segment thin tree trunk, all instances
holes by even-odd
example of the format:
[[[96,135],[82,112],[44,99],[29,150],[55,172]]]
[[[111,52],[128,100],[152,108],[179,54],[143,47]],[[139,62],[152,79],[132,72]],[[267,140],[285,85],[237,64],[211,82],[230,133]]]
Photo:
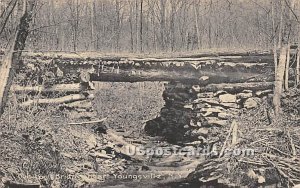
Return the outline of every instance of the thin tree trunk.
[[[283,24],[284,19],[283,21],[284,8],[284,4],[283,0],[279,1],[281,2],[281,7],[280,18],[279,31],[278,44],[278,48],[281,48],[282,44],[282,39],[283,41],[282,37],[283,29],[284,22]]]
[[[288,91],[289,88],[288,84],[289,78],[289,74],[290,58],[290,42],[288,42],[287,49],[287,55],[286,62],[285,71],[284,86],[285,91]]]
[[[296,65],[296,86],[300,85],[299,84],[300,74],[300,69],[299,71],[300,66],[299,68],[300,60],[300,50],[298,46],[297,56]]]
[[[143,52],[143,0],[141,0],[140,5],[140,52]]]
[[[289,30],[287,31],[289,31],[287,41],[288,39],[288,43],[287,60],[285,70],[285,78],[284,87],[286,91],[289,89],[288,83],[289,79],[289,74],[290,58],[290,36],[292,29],[292,15],[293,17],[292,12],[293,10],[294,12],[295,0],[291,0],[291,2],[290,6],[291,10],[289,10],[288,25],[287,25]]]
[[[283,83],[285,68],[287,56],[287,53],[288,49],[287,44],[280,49],[280,54],[278,68],[275,77],[275,85],[274,92],[273,103],[276,115],[279,115],[281,106],[280,101],[283,87]]]
[[[197,46],[199,50],[201,47],[200,45],[201,41],[200,36],[199,23],[198,8],[199,7],[198,4],[195,4],[194,8],[195,20],[196,29],[197,37]]]
[[[131,48],[131,52],[134,52],[134,41],[133,34],[134,36],[133,29],[133,9],[132,5],[133,6],[129,0],[130,12],[129,16],[130,32],[130,40]]]
[[[1,67],[0,72],[0,114],[2,114],[4,110],[7,100],[8,95],[14,76],[16,70],[17,70],[18,66],[18,62],[23,50],[24,50],[27,37],[29,33],[29,29],[30,23],[32,20],[33,11],[36,1],[37,0],[29,0],[26,2],[26,6],[22,17],[21,17],[17,32],[15,36],[14,45],[12,45],[10,53],[7,56]]]
[[[274,7],[274,3],[275,2],[271,1],[271,6],[272,22],[272,28],[273,36],[272,34],[273,40],[273,49],[274,59],[275,75],[277,71],[278,62],[277,47],[276,33],[275,22]]]

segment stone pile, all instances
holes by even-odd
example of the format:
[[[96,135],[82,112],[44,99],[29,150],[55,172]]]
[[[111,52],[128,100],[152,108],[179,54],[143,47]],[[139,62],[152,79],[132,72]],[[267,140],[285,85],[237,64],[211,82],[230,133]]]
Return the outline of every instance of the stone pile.
[[[195,85],[177,82],[171,82],[165,85],[166,88],[163,94],[165,105],[161,110],[161,116],[155,120],[147,123],[145,130],[150,134],[164,136],[169,142],[184,143],[191,142],[196,144],[216,142],[218,140],[218,136],[224,127],[230,125],[231,121],[241,113],[244,108],[245,110],[258,107],[262,100],[262,98],[272,93],[272,90],[253,90],[245,89],[241,91],[229,89],[219,90],[214,92],[206,91],[205,87],[200,87],[199,85]]]

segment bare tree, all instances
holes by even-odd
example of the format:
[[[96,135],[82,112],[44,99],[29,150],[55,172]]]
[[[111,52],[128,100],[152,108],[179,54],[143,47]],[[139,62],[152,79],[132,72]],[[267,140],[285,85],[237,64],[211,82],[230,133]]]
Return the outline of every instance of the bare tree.
[[[2,114],[7,101],[8,93],[14,77],[15,71],[17,70],[18,66],[18,62],[23,50],[24,50],[27,37],[29,33],[30,22],[32,21],[33,10],[36,3],[36,0],[29,0],[25,1],[26,5],[24,8],[23,15],[20,20],[16,34],[15,34],[13,43],[10,50],[1,66],[0,73],[0,81],[1,79],[0,86],[0,114]]]

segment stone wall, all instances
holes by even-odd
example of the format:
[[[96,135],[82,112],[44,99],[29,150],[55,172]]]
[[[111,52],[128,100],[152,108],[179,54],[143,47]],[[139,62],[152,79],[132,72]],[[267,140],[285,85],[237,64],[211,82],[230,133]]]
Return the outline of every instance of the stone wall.
[[[163,96],[165,102],[165,106],[161,110],[159,118],[148,122],[145,128],[146,132],[151,135],[156,135],[165,137],[168,141],[172,142],[181,143],[194,142],[195,144],[216,142],[219,134],[223,128],[229,126],[232,120],[236,117],[244,110],[255,108],[260,104],[263,98],[272,93],[272,83],[248,83],[226,84],[213,84],[205,86],[202,86],[190,84],[185,84],[178,82],[169,82],[166,86]],[[261,88],[267,88],[265,90]]]

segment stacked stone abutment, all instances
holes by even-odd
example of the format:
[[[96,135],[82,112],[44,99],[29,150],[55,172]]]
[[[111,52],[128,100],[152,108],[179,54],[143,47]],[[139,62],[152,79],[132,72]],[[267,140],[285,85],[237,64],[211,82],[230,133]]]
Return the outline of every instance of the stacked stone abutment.
[[[193,145],[213,143],[218,141],[220,133],[226,129],[228,129],[233,119],[239,116],[242,111],[252,109],[258,107],[265,98],[270,94],[272,94],[273,82],[267,82],[242,83],[220,84],[210,84],[203,86],[178,82],[171,82],[166,84],[163,96],[165,101],[165,105],[161,110],[159,118],[148,122],[145,128],[146,132],[151,135],[156,135],[165,137],[169,142],[191,144]]]

